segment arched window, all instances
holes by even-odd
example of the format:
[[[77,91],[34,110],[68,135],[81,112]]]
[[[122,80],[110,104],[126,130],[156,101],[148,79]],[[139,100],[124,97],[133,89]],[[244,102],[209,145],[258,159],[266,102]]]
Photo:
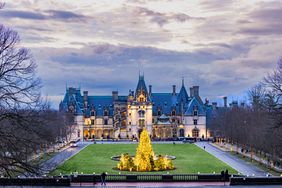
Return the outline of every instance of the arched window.
[[[144,117],[145,113],[145,111],[143,110],[141,110],[137,113],[139,113],[139,117],[142,118]]]
[[[180,129],[179,132],[179,137],[184,137],[184,129]]]

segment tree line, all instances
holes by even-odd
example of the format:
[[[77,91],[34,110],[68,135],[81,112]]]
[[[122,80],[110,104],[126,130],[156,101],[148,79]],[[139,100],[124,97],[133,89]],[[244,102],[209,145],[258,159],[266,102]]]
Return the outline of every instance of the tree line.
[[[40,94],[41,83],[40,79],[36,76],[36,64],[30,51],[20,45],[20,38],[17,32],[0,24],[0,176],[13,176],[23,174],[37,174],[39,171],[39,165],[29,158],[39,151],[44,150],[60,139],[68,139],[69,134],[74,120],[72,114],[68,114],[51,109],[48,101],[44,100]],[[4,5],[0,1],[0,12]]]
[[[214,116],[211,125],[212,130],[219,131],[222,137],[226,138],[226,140],[232,143],[237,144],[248,150],[252,149],[252,150],[264,155],[265,157],[278,162],[282,157],[282,101],[281,97],[282,93],[282,58],[277,62],[277,67],[272,72],[265,76],[263,80],[248,91],[248,101],[242,105],[237,105],[227,108]]]

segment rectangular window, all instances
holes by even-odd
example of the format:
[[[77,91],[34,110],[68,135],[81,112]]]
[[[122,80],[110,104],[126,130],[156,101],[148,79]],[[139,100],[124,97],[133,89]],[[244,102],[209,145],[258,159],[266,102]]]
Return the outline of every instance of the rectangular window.
[[[139,126],[141,126],[141,127],[145,125],[145,120],[144,119],[140,119],[139,122]]]
[[[194,116],[197,116],[198,115],[198,111],[196,110],[194,110]]]
[[[194,120],[194,125],[197,125],[197,120]]]
[[[108,125],[108,120],[106,118],[104,121],[104,125]]]
[[[95,124],[95,120],[92,119],[91,121],[91,125],[94,125]]]

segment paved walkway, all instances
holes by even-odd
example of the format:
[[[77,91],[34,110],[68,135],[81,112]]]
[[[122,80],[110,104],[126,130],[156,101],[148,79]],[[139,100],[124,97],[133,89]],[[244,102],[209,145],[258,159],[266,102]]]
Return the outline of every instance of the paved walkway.
[[[267,173],[259,168],[246,162],[241,159],[240,159],[233,155],[228,152],[223,151],[207,142],[197,142],[196,145],[201,148],[203,149],[203,146],[205,146],[205,150],[216,157],[222,161],[226,163],[239,172],[244,175],[248,175],[263,176],[265,177]]]
[[[78,147],[70,147],[62,151],[50,159],[42,163],[41,168],[42,166],[42,173],[45,174],[56,168],[59,165],[70,158],[71,157],[76,154],[88,145],[92,143],[78,143]]]

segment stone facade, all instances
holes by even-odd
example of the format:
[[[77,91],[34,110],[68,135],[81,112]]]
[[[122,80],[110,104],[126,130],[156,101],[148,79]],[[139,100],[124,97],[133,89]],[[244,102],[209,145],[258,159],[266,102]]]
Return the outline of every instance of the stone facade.
[[[135,91],[130,90],[128,96],[119,96],[117,91],[113,91],[111,96],[89,96],[87,91],[84,91],[82,96],[79,88],[67,88],[63,101],[61,101],[59,108],[62,111],[70,111],[74,113],[77,127],[73,135],[81,140],[109,138],[130,139],[138,139],[141,131],[145,127],[148,131],[152,139],[171,139],[179,137],[185,137],[206,138],[210,136],[206,126],[206,116],[208,108],[203,102],[199,94],[199,86],[190,87],[190,96],[189,96],[184,85],[184,81],[182,81],[182,85],[178,94],[174,84],[171,93],[153,93],[151,84],[147,91],[144,76],[139,76],[138,84]]]

